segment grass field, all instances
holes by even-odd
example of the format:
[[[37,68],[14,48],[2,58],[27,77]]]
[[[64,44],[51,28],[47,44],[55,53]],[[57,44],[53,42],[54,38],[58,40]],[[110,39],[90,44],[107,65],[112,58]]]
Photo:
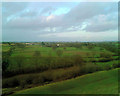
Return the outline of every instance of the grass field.
[[[93,5],[92,2],[83,2],[84,0],[80,0],[81,2],[27,2],[23,4],[21,2],[11,3],[7,2],[2,4],[2,11],[3,15],[2,23],[3,21],[2,32],[2,39],[0,43],[0,63],[1,61],[0,69],[0,73],[2,77],[0,81],[1,83],[2,96],[8,96],[10,95],[21,96],[20,93],[24,96],[30,96],[39,95],[44,96],[71,95],[84,96],[88,95],[93,96],[92,94],[99,96],[103,96],[105,94],[113,94],[117,95],[118,91],[118,70],[120,70],[120,45],[120,40],[118,40],[117,23],[118,6],[117,2],[112,2],[103,4],[103,2],[95,2]],[[99,1],[95,0],[93,1]]]
[[[45,58],[50,56],[54,58],[59,58],[59,57],[56,52],[58,50],[62,50],[63,52],[62,56],[60,57],[66,58],[70,56],[77,55],[79,55],[83,57],[84,59],[85,57],[85,60],[89,62],[89,61],[93,59],[98,61],[99,59],[103,59],[101,58],[100,57],[100,53],[111,53],[109,54],[113,55],[115,54],[103,48],[103,49],[102,51],[100,47],[95,47],[91,49],[90,49],[85,46],[84,46],[81,48],[70,47],[66,47],[66,49],[63,48],[65,47],[60,47],[55,50],[52,49],[52,47],[42,47],[39,45],[29,45],[27,46],[26,47],[21,49],[22,48],[16,47],[10,58],[10,67],[9,65],[8,70],[13,71],[18,70],[18,65],[17,65],[14,57],[18,56],[21,55],[19,56],[24,56],[25,60],[24,58],[24,61],[22,65],[21,64],[22,68],[31,68],[35,67],[35,64],[30,64],[32,63],[32,59],[31,59],[33,56],[35,51],[39,51],[41,55],[42,58]],[[1,51],[5,52],[9,50],[10,46],[8,45],[3,45],[2,48],[3,50]],[[39,64],[38,66],[45,65],[45,61],[44,63],[45,60],[41,60],[41,65]],[[100,62],[100,63],[98,62],[97,64],[102,64],[102,65],[104,64],[105,66],[104,62]],[[118,56],[113,56],[113,58],[115,58]],[[118,61],[113,61],[116,62]]]
[[[53,56],[57,56],[56,52],[55,51],[55,50],[54,50],[50,47],[42,47],[39,45],[30,45],[25,48],[21,50],[21,48],[16,48],[13,54],[12,53],[12,57],[17,56],[15,55],[19,55],[19,52],[22,56],[23,55],[27,57],[31,57],[33,55],[34,51],[40,51],[42,56],[48,56],[51,51],[51,55]],[[100,50],[102,52],[103,50],[103,52],[107,52],[107,50],[103,49],[102,51],[100,49],[100,47],[96,47],[92,49],[91,50],[86,47],[80,48],[70,47],[66,47],[65,51],[63,47],[60,47],[56,49],[57,50],[61,49],[62,50],[64,51],[63,56],[66,56],[67,54],[67,56],[75,54],[80,54],[80,52],[83,56],[87,54],[85,53],[91,53],[92,52],[98,54],[96,53],[100,53]],[[3,50],[2,51],[4,52],[8,50],[9,50],[9,46],[7,45],[3,45],[2,48]]]
[[[32,88],[20,91],[15,93],[16,94],[114,94],[118,93],[118,70],[120,69],[112,69],[114,70],[107,71],[103,71],[90,74],[81,76],[74,79],[63,81],[56,83],[50,84],[43,86]]]
[[[29,94],[27,93],[35,94],[33,93],[42,94],[78,94],[97,94],[101,93],[105,94],[106,93],[108,94],[117,93],[117,70],[119,70],[114,68],[120,68],[119,61],[119,57],[117,53],[117,42],[113,42],[91,43],[64,43],[60,42],[61,46],[56,46],[57,42],[55,43],[56,42],[52,43],[47,43],[43,46],[39,43],[30,43],[30,45],[26,45],[25,43],[13,43],[9,44],[6,43],[2,45],[3,58],[2,67],[4,69],[2,75],[3,73],[3,79],[2,83],[3,87],[3,94],[5,95],[12,94],[17,91],[19,91],[18,94],[21,93]],[[37,86],[43,86],[41,87],[35,87]],[[81,76],[77,78],[76,79],[77,76]],[[73,78],[72,80],[67,80],[70,79]],[[33,89],[28,89],[28,88],[32,88]],[[20,90],[24,90],[25,91],[20,91]],[[59,83],[54,83],[57,82]],[[53,84],[48,84],[51,83]]]

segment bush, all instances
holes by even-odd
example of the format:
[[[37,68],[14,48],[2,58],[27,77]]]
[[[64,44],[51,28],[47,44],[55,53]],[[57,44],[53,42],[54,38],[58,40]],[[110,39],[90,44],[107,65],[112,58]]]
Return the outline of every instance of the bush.
[[[113,59],[113,57],[108,57],[110,58],[101,58],[97,61],[102,62],[106,62],[114,60]]]
[[[28,85],[35,84],[41,84],[39,85],[49,83],[53,81],[63,80],[74,77],[78,76],[79,72],[80,72],[80,68],[77,66],[73,66],[73,67],[65,69],[51,70],[46,71],[46,72],[35,74],[30,74],[24,75],[13,77],[7,79],[3,79],[3,87],[6,88],[20,86],[22,88],[24,88],[28,86]]]
[[[101,52],[100,55],[100,57],[104,58],[108,58],[112,57],[112,54],[109,52]]]
[[[6,79],[2,80],[2,86],[5,88],[12,87],[19,86],[19,80],[16,78],[9,78],[11,79]]]
[[[97,65],[90,63],[88,64],[87,64],[83,67],[84,71],[82,72],[85,72],[87,74],[88,73],[92,73],[97,71],[98,69]]]
[[[108,64],[107,63],[104,67],[105,70],[109,70],[113,68]]]
[[[44,79],[42,75],[41,75],[36,78],[35,79],[34,77],[33,84],[43,84],[44,83]]]
[[[26,84],[26,80],[20,80],[20,85],[21,89],[24,88],[25,88]]]
[[[72,61],[73,59],[74,65],[76,65],[83,66],[84,62],[84,58],[83,60],[82,56],[78,55],[74,55]]]
[[[59,57],[62,56],[63,52],[63,50],[60,50],[60,49],[56,51],[56,53]]]
[[[42,75],[42,79],[43,77],[44,82],[51,82],[53,80],[52,71],[50,70],[46,72],[45,71]]]
[[[117,68],[120,67],[119,61],[118,63],[114,63],[113,66],[113,68]]]

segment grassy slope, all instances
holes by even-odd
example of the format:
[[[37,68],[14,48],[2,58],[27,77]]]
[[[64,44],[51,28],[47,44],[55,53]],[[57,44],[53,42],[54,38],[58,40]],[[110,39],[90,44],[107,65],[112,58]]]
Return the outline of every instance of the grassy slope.
[[[118,69],[114,69],[114,70],[107,71],[103,71],[90,74],[78,77],[74,79],[64,81],[52,84],[50,84],[43,86],[33,88],[24,90],[22,91],[17,92],[16,94],[113,94],[117,93],[118,89],[118,80],[117,82],[118,78],[117,79],[118,75]]]

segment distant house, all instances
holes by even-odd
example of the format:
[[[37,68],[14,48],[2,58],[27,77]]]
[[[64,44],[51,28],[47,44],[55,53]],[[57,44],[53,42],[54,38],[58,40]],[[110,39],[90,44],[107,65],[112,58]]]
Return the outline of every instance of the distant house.
[[[29,43],[26,43],[24,44],[29,45]]]
[[[24,43],[27,45],[34,45],[31,43]]]
[[[61,46],[59,45],[61,44],[57,44],[57,47]]]
[[[16,44],[11,44],[11,46],[14,46]]]

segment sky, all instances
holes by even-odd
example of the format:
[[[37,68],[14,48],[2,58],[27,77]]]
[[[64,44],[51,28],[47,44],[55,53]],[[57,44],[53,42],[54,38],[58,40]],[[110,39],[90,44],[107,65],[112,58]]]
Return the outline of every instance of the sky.
[[[118,3],[116,2],[25,2],[15,2],[17,3],[13,2],[7,3],[9,2],[4,2],[2,5],[2,40],[5,41],[21,42],[22,41],[28,42],[35,41],[71,41],[89,42],[94,41],[118,41]]]

